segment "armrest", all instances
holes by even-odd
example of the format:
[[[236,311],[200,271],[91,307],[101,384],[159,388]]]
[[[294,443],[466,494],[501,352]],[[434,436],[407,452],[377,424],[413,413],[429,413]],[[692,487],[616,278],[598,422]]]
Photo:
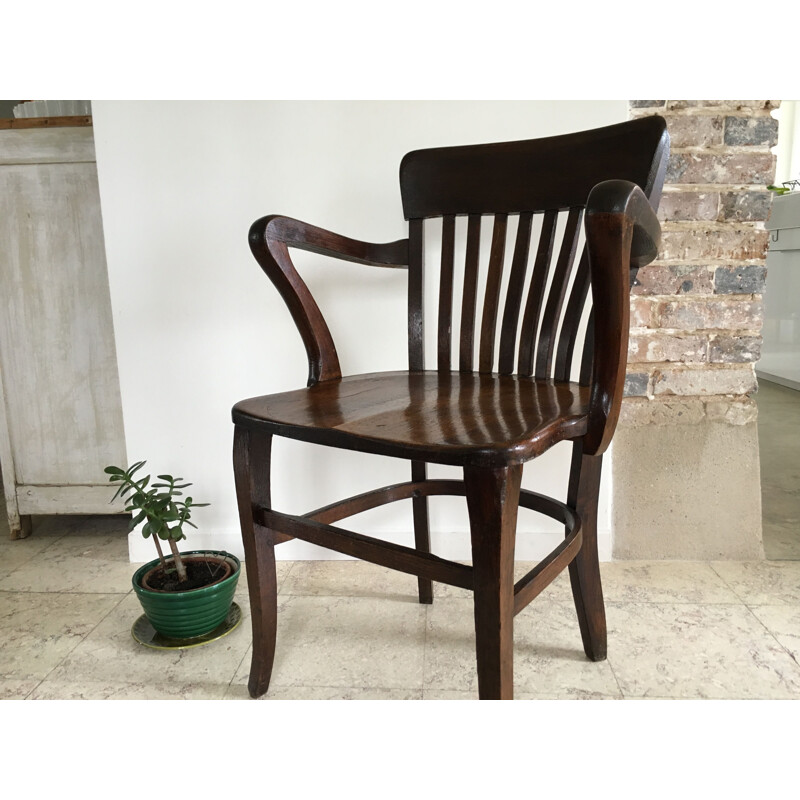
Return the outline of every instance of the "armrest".
[[[370,243],[351,239],[289,217],[275,215],[271,215],[258,220],[250,229],[251,249],[255,238],[259,242],[265,239],[285,243],[287,246],[366,265],[402,268],[408,265],[408,239],[385,244]]]
[[[626,181],[613,180],[603,182],[594,187],[588,198],[586,214],[586,238],[590,265],[593,302],[594,350],[588,430],[583,442],[586,455],[600,455],[607,449],[616,427],[622,400],[627,360],[630,308],[630,270],[648,264],[656,257],[660,240],[660,226],[654,211],[640,187]]]
[[[272,215],[257,220],[251,227],[249,234],[249,244],[255,258],[278,290],[287,306],[298,329],[306,349],[309,365],[308,385],[341,376],[338,357],[329,328],[315,300],[296,270],[288,251],[291,247],[366,265],[390,267],[405,267],[408,261],[408,239],[386,244],[374,244],[347,238],[288,217]]]
[[[630,266],[636,268],[647,265],[656,258],[660,242],[661,228],[655,212],[644,193],[636,184],[621,180],[609,180],[597,184],[590,193],[587,203],[587,216],[595,214],[622,214],[629,218],[633,225]]]

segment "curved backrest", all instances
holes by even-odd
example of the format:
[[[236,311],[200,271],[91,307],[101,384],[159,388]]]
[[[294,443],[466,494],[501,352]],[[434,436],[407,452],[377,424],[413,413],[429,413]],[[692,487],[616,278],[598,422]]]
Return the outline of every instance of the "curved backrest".
[[[478,370],[568,380],[582,322],[587,329],[580,375],[581,383],[588,383],[591,364],[592,326],[587,304],[590,282],[589,260],[585,247],[578,255],[583,213],[591,189],[604,180],[622,179],[640,185],[655,210],[659,201],[670,149],[664,118],[652,116],[584,132],[525,141],[428,149],[409,152],[400,163],[400,182],[404,213],[409,223],[409,365],[412,370],[423,369],[424,243],[425,221],[441,217],[441,254],[439,258],[437,365],[440,370],[454,369],[453,296],[456,289],[455,251],[464,249],[463,280],[459,316],[457,369],[474,371],[474,343],[478,336]],[[487,224],[492,227],[477,331],[481,232],[488,233]],[[465,247],[456,246],[457,217],[466,216]]]

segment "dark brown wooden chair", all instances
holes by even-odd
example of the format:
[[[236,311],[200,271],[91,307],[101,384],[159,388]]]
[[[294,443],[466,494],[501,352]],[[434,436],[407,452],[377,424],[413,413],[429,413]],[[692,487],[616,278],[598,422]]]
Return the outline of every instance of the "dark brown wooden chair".
[[[655,259],[661,230],[655,216],[670,147],[663,118],[649,117],[591,131],[527,141],[418,150],[403,157],[399,180],[410,237],[390,244],[365,244],[280,215],[263,217],[250,228],[250,249],[289,307],[306,348],[309,365],[308,388],[244,400],[234,405],[234,468],[252,612],[253,652],[248,691],[256,698],[268,689],[275,650],[277,611],[274,545],[295,538],[418,576],[420,603],[432,603],[432,580],[470,589],[474,594],[478,681],[480,699],[510,699],[513,695],[513,618],[567,566],[586,656],[595,661],[606,658],[606,626],[597,552],[596,521],[602,455],[613,437],[622,398],[628,342],[630,284],[638,267]],[[408,269],[408,371],[342,377],[334,342],[321,312],[291,261],[290,247],[368,265]],[[270,454],[273,435],[411,461],[411,480],[356,496],[298,517],[273,510],[270,498]],[[430,554],[427,498],[434,495],[466,495],[471,531],[472,567]],[[554,518],[565,525],[565,540],[521,580],[513,583],[516,512],[521,505]],[[423,360],[423,230],[426,219],[442,217],[437,370],[425,370]],[[383,504],[411,498],[416,548],[404,547],[334,527],[331,523]],[[523,464],[562,440],[572,440],[573,451],[566,503],[520,488]],[[453,344],[454,234],[457,215],[467,215],[466,252],[457,354]],[[480,229],[489,214],[493,229],[479,324],[476,330]],[[508,216],[519,215],[505,298],[501,296]],[[426,463],[463,466],[464,481],[427,479]],[[592,308],[581,344],[579,334],[591,287]],[[538,244],[531,244],[535,215],[542,215]],[[558,214],[566,218],[560,244],[556,247]],[[585,247],[576,259],[580,229],[585,228]]]

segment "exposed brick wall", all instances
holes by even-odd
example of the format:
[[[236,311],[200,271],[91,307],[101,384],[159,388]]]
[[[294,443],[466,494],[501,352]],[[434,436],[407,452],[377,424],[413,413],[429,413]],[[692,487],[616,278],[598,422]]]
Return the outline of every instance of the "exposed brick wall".
[[[692,423],[705,417],[740,424],[755,419],[755,403],[747,396],[757,388],[754,366],[760,355],[768,234],[763,227],[772,201],[766,186],[774,181],[775,157],[769,150],[777,144],[778,122],[769,115],[780,101],[664,100],[656,101],[629,101],[631,117],[659,114],[665,117],[671,138],[671,153],[659,215],[662,222],[662,242],[658,260],[640,270],[631,300],[631,329],[625,397],[621,418],[621,424]]]

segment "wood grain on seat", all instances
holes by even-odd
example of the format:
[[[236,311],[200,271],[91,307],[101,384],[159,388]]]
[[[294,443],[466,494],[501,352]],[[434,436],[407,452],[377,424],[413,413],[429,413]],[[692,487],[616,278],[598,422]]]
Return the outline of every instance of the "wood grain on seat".
[[[573,383],[514,376],[469,373],[428,371],[375,373],[320,382],[309,388],[248,399],[235,404],[232,417],[237,424],[261,426],[270,433],[353,450],[453,465],[522,463],[541,453],[560,440],[585,434],[589,407],[589,388]]]

